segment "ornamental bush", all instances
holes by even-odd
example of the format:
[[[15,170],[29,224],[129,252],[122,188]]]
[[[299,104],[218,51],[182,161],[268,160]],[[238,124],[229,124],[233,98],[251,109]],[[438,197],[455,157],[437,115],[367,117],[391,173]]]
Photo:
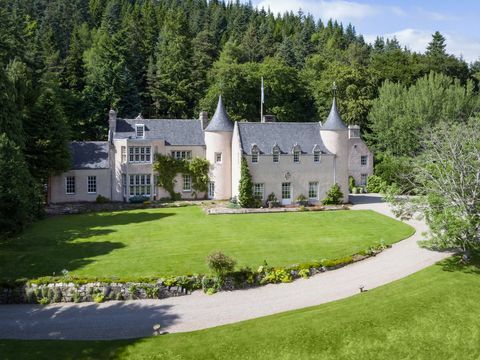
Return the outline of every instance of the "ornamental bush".
[[[207,264],[210,270],[220,277],[224,276],[228,273],[233,271],[236,264],[236,260],[230,257],[219,251],[210,254],[207,258]]]
[[[253,192],[253,184],[251,175],[249,171],[247,160],[242,156],[241,165],[241,176],[239,188],[239,192],[238,201],[240,206],[244,208],[250,208],[255,206],[255,198]]]
[[[342,202],[343,197],[343,193],[341,192],[340,187],[336,182],[331,188],[327,191],[325,199],[321,202],[325,205],[334,205],[341,204]]]

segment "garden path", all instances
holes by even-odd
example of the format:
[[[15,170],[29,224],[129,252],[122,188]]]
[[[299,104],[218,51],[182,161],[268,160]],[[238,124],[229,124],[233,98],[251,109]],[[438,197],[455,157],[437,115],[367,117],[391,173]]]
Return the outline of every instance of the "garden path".
[[[161,324],[161,330],[172,333],[198,330],[321,304],[345,298],[359,293],[360,285],[368,290],[405,277],[431,265],[451,255],[451,253],[432,251],[418,247],[417,242],[422,239],[427,227],[423,221],[412,220],[406,222],[416,229],[416,233],[409,238],[398,243],[376,256],[339,269],[314,276],[309,279],[300,279],[288,284],[268,285],[252,289],[223,292],[210,296],[198,291],[189,296],[156,300],[127,301],[123,302],[112,301],[101,304],[84,303],[80,304],[54,304],[45,306],[31,305],[8,305],[0,306],[0,338],[33,339],[113,339],[152,336],[154,324]],[[393,216],[388,206],[378,195],[352,195],[353,209],[371,209],[389,216]]]

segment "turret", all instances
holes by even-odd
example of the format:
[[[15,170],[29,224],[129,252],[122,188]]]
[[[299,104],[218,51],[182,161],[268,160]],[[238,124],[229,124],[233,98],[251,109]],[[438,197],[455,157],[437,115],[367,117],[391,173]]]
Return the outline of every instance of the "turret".
[[[222,98],[220,95],[216,110],[210,122],[204,131],[206,148],[206,158],[211,164],[210,172],[209,176],[212,183],[210,189],[214,188],[214,194],[213,198],[218,200],[223,199],[229,199],[231,195],[231,145],[234,125],[227,115]]]
[[[326,121],[321,127],[320,132],[321,137],[324,144],[329,151],[334,154],[333,167],[333,173],[332,184],[336,183],[340,185],[341,190],[344,195],[344,202],[348,202],[348,196],[349,192],[348,183],[348,129],[343,122],[338,111],[335,98],[334,98],[330,112]]]

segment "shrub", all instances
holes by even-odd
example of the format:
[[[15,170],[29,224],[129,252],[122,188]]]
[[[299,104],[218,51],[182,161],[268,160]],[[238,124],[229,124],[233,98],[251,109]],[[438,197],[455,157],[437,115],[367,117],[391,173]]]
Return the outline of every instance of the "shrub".
[[[374,175],[372,175],[368,177],[367,184],[366,188],[367,192],[375,193],[379,193],[384,191],[386,189],[387,185],[386,181],[382,180],[383,179],[378,176]]]
[[[267,198],[267,204],[269,208],[271,208],[279,206],[279,203],[277,198],[275,194],[273,192],[269,194]]]
[[[308,200],[305,195],[301,194],[297,196],[296,201],[297,204],[302,206],[306,206],[308,204]]]
[[[341,203],[343,198],[343,194],[340,189],[340,186],[336,183],[327,191],[325,199],[321,202],[325,205],[336,205]]]
[[[250,173],[247,160],[242,156],[241,165],[241,176],[240,180],[238,201],[240,206],[244,208],[249,208],[253,206],[255,199],[253,193],[253,186],[252,177]]]
[[[101,195],[98,195],[96,199],[96,203],[101,204],[109,203],[111,201],[108,198]]]
[[[230,257],[219,251],[210,254],[207,258],[207,264],[210,270],[214,272],[217,275],[221,277],[229,272],[233,271],[236,264],[236,260]]]
[[[310,276],[310,270],[308,268],[304,268],[304,269],[299,270],[298,275],[306,279]]]
[[[292,282],[293,278],[291,274],[288,270],[280,268],[281,269],[272,269],[266,273],[262,280],[260,282],[261,284],[274,283],[287,283]]]
[[[353,191],[356,186],[355,180],[353,176],[349,176],[349,191],[354,193]]]
[[[131,203],[142,204],[150,199],[148,198],[150,197],[138,195],[130,198],[129,201]]]
[[[97,303],[101,303],[105,301],[105,297],[104,294],[100,293],[97,293],[93,298],[94,302]]]

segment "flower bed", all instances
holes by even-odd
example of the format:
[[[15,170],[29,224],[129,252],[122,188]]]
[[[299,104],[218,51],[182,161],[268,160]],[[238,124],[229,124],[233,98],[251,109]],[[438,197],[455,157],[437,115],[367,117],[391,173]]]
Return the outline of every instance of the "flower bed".
[[[160,299],[169,297],[186,295],[196,290],[203,289],[204,293],[212,294],[219,291],[229,291],[254,287],[275,283],[287,283],[299,278],[306,278],[327,271],[333,270],[378,254],[378,253],[391,246],[380,243],[356,254],[338,259],[322,260],[317,262],[298,264],[285,267],[272,267],[265,263],[256,270],[245,268],[228,273],[221,277],[205,275],[189,275],[164,278],[121,279],[95,278],[97,279],[78,278],[68,275],[56,277],[44,277],[29,281],[20,281],[0,284],[0,304],[13,303],[35,303],[46,304],[60,302],[100,302],[112,300]]]

